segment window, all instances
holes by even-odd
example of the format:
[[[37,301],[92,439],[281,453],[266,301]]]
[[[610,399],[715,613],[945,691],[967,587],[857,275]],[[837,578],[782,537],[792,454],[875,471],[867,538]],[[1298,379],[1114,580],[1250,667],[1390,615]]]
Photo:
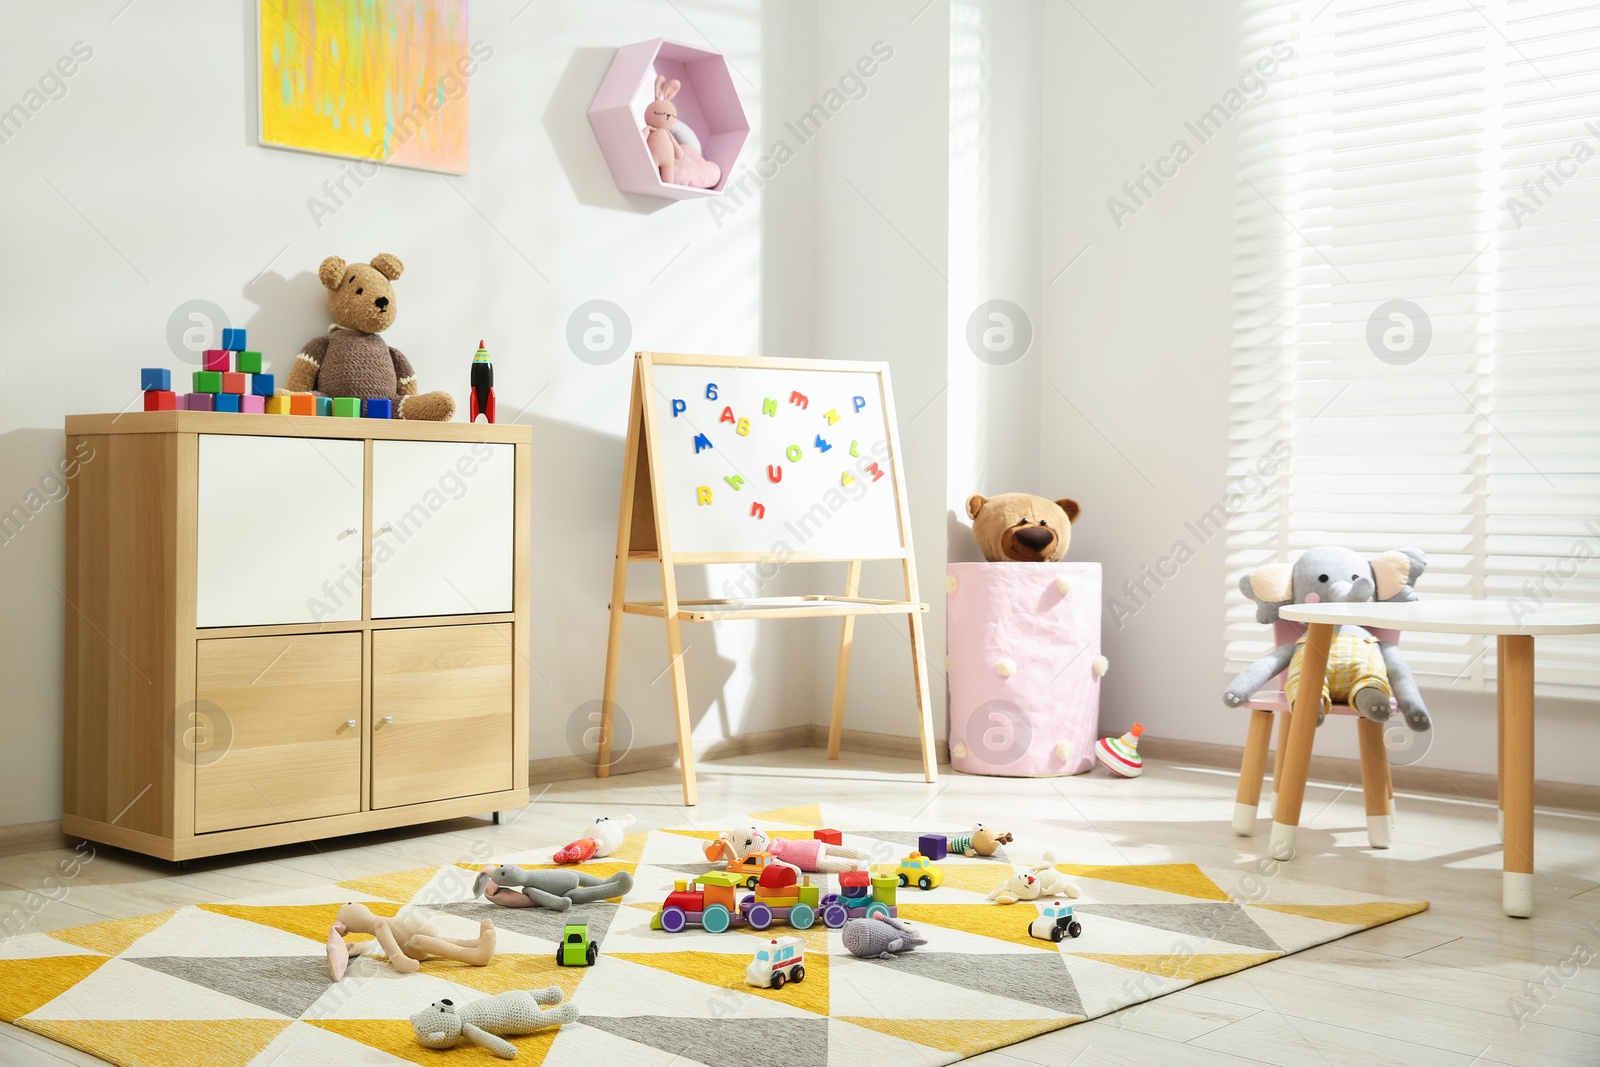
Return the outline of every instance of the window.
[[[1243,61],[1257,75],[1237,116],[1239,145],[1234,264],[1234,341],[1229,476],[1240,495],[1228,525],[1227,655],[1232,669],[1257,656],[1271,637],[1236,586],[1252,567],[1328,542],[1371,553],[1416,544],[1430,556],[1421,597],[1516,597],[1531,618],[1550,599],[1600,599],[1600,354],[1600,16],[1579,0],[1244,0]],[[1406,634],[1406,654],[1423,685],[1482,690],[1494,686],[1494,641],[1472,636]],[[1540,691],[1600,698],[1600,649],[1592,638],[1538,641]]]

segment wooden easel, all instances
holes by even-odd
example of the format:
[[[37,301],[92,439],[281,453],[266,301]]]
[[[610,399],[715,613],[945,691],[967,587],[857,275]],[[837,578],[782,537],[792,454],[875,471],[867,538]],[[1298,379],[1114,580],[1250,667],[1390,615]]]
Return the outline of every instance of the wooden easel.
[[[856,615],[907,615],[925,781],[934,782],[937,772],[921,614],[929,609],[920,601],[911,542],[910,521],[895,418],[886,365],[879,363],[637,353],[635,359],[619,518],[596,776],[608,777],[611,763],[612,721],[620,667],[623,615],[642,615],[665,620],[685,805],[697,804],[697,787],[680,623],[701,621],[842,617],[827,753],[829,760],[838,758]],[[676,553],[671,549],[664,478],[651,456],[660,443],[653,371],[655,365],[813,371],[860,371],[874,374],[886,421],[901,548],[893,553],[876,552],[857,558],[799,551],[786,557],[789,562],[847,562],[845,593],[744,599],[679,600],[675,567],[682,564],[760,562],[769,554],[739,551]],[[869,599],[858,596],[864,560],[900,560],[906,599],[899,601]],[[659,561],[663,600],[647,602],[625,600],[629,561]]]

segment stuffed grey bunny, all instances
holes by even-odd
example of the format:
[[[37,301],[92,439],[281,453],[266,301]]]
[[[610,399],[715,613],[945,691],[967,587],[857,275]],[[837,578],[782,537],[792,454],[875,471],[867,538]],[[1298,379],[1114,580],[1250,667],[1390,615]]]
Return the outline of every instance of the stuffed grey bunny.
[[[451,1049],[463,1036],[503,1059],[515,1059],[518,1049],[499,1035],[522,1036],[577,1020],[579,1014],[571,1001],[561,1005],[562,991],[557,986],[534,991],[513,990],[457,1007],[451,999],[442,999],[410,1017],[417,1039],[423,1046],[433,1049]],[[547,1011],[539,1007],[546,1004],[559,1004]]]
[[[633,889],[632,876],[625,871],[619,871],[608,879],[572,869],[526,869],[510,864],[483,867],[474,882],[474,894],[505,907],[541,906],[563,912],[573,904],[590,903],[624,895]]]
[[[865,958],[894,959],[897,952],[907,951],[927,943],[907,921],[877,913],[872,917],[852,919],[846,922],[842,930],[843,945],[855,956]]]
[[[1256,604],[1257,621],[1271,624],[1279,619],[1279,609],[1286,604],[1389,602],[1409,602],[1418,599],[1413,586],[1428,565],[1425,555],[1418,547],[1390,551],[1370,560],[1344,547],[1331,546],[1308,549],[1293,564],[1273,563],[1256,569],[1240,581],[1240,590]],[[1339,625],[1328,666],[1329,690],[1319,711],[1320,723],[1329,699],[1346,700],[1368,719],[1386,722],[1396,704],[1414,732],[1430,730],[1431,718],[1404,656],[1393,642],[1379,641],[1361,627]],[[1293,690],[1303,640],[1277,647],[1242,671],[1225,690],[1224,702],[1239,707],[1274,676],[1289,668]]]

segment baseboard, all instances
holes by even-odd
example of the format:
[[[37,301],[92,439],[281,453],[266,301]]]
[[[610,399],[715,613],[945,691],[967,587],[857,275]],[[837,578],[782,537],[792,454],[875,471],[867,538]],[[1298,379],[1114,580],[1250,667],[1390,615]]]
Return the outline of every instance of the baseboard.
[[[0,856],[5,856],[71,847],[71,841],[62,832],[59,819],[48,821],[0,827]]]
[[[1411,765],[1391,767],[1391,779],[1395,790],[1459,799],[1464,798],[1494,803],[1497,797],[1497,777],[1492,774]],[[1243,747],[1152,736],[1147,735],[1140,738],[1140,754],[1166,762],[1181,763],[1238,771],[1243,758]],[[1588,812],[1600,811],[1600,786],[1550,781],[1535,781],[1535,804],[1541,807]],[[1313,753],[1309,775],[1311,780],[1359,783],[1362,778],[1359,759],[1317,755]]]

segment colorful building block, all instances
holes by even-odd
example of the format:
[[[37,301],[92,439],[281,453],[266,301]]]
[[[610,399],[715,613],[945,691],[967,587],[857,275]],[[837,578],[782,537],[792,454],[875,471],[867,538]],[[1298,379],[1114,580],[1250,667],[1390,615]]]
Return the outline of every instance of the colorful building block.
[[[229,412],[236,413],[240,411],[240,405],[241,395],[234,393],[221,393],[215,395],[213,410],[220,412]]]
[[[197,411],[213,411],[214,394],[201,392],[188,393],[184,398],[186,410]]]
[[[330,416],[333,412],[332,408],[333,402],[332,398],[318,396],[314,398],[315,403],[316,415],[321,416]]]
[[[227,394],[242,395],[248,391],[248,375],[237,372],[223,372],[221,376],[221,392]]]
[[[269,414],[279,414],[286,415],[292,413],[292,396],[267,396],[261,398],[264,403],[264,413]]]
[[[392,418],[392,402],[386,398],[372,398],[365,401],[365,417],[372,418],[388,419]]]
[[[943,834],[933,834],[931,835],[920,835],[917,851],[931,861],[937,861],[947,857],[948,840]]]
[[[333,398],[332,405],[332,415],[336,417],[350,417],[359,418],[361,414],[361,402],[360,398],[344,397]]]
[[[222,332],[223,334],[222,349],[233,352],[240,352],[246,348],[246,330],[242,328],[233,328],[225,327]]]
[[[202,366],[204,370],[221,372],[230,370],[230,353],[222,348],[214,350],[204,350],[203,355],[203,362]]]
[[[193,371],[192,378],[193,393],[202,393],[213,394],[222,392],[223,378],[221,372],[209,370]]]
[[[877,902],[889,907],[896,907],[898,880],[897,875],[874,875],[870,878],[873,889],[873,897]]]
[[[171,391],[171,370],[164,368],[142,368],[141,373],[141,389],[148,391]]]
[[[274,395],[275,390],[275,376],[271,374],[265,374],[252,372],[250,386],[250,391],[256,395],[265,397]]]
[[[294,394],[288,398],[291,402],[291,414],[311,416],[317,414],[316,407],[316,398],[309,394]]]
[[[835,829],[819,829],[814,832],[814,839],[833,845],[842,845],[842,835],[840,831]]]
[[[236,351],[234,358],[234,370],[254,374],[260,373],[262,365],[262,356],[260,352],[250,351]]]
[[[177,394],[168,389],[152,390],[145,390],[144,397],[144,411],[177,410]]]
[[[241,413],[265,414],[265,397],[250,394],[239,397]]]

